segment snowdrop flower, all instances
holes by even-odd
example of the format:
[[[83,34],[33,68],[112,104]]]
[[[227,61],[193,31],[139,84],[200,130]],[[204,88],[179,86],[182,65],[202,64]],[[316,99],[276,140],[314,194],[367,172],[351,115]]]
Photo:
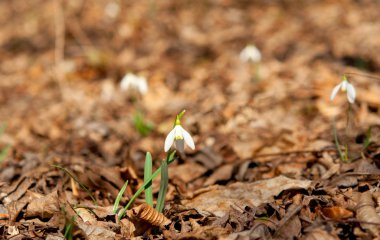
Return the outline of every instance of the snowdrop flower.
[[[144,77],[140,77],[134,74],[131,73],[127,73],[123,78],[120,83],[120,88],[125,91],[132,90],[132,89],[138,91],[139,93],[143,95],[147,93],[148,90],[148,86],[147,81]]]
[[[240,56],[240,58],[241,60],[246,62],[251,61],[255,63],[257,63],[261,61],[261,52],[253,45],[248,45],[241,51]]]
[[[346,76],[343,76],[343,79],[341,83],[334,87],[331,94],[330,98],[331,102],[335,97],[340,89],[344,92],[346,92],[348,101],[352,104],[354,103],[356,95],[356,91],[352,84],[347,80]]]
[[[180,119],[181,117],[184,113],[184,111],[177,115],[174,128],[173,128],[167,136],[165,140],[164,147],[165,152],[167,152],[173,144],[174,143],[177,150],[181,152],[183,152],[184,148],[184,143],[190,147],[193,151],[195,149],[195,145],[193,140],[190,134],[181,126]]]

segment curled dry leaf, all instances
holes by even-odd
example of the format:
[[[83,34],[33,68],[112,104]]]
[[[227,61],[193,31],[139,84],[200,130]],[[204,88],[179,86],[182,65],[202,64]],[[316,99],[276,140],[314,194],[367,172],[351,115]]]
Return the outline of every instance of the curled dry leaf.
[[[153,225],[154,226],[159,226],[161,227],[170,223],[171,221],[165,217],[162,213],[160,213],[157,211],[152,207],[146,203],[144,203],[132,209],[132,213],[133,217],[143,220]]]
[[[380,221],[380,216],[378,215],[377,214],[374,206],[374,202],[372,198],[372,193],[369,191],[362,193],[359,199],[359,202],[357,206],[356,211],[357,219],[360,221],[365,222],[367,223],[361,223],[361,226],[366,230],[374,237],[379,238],[380,236],[380,227],[379,229]]]
[[[322,211],[323,215],[329,218],[334,219],[340,219],[349,218],[353,216],[353,212],[349,210],[342,207],[337,206],[333,206],[331,207],[327,207],[322,209]]]

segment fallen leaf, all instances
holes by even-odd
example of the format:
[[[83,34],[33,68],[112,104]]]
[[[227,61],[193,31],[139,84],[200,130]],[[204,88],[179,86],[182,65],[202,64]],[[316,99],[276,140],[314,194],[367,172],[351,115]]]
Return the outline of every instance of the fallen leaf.
[[[171,177],[180,179],[184,182],[187,183],[199,177],[204,174],[207,170],[206,168],[194,162],[189,162],[171,167],[170,171]]]
[[[338,239],[337,236],[333,236],[324,230],[320,229],[314,229],[306,235],[304,239],[307,240],[334,240]]]
[[[55,214],[60,211],[59,199],[58,198],[57,192],[53,192],[43,197],[33,199],[29,204],[27,208],[25,213],[26,217],[33,217],[37,216],[43,218],[50,218]]]
[[[209,177],[207,179],[204,184],[206,186],[213,184],[219,181],[228,180],[230,179],[233,173],[234,165],[232,164],[226,164],[216,169],[214,173]]]
[[[115,239],[116,233],[105,228],[94,225],[91,225],[87,223],[78,223],[78,227],[84,232],[87,237],[86,239],[93,240],[97,240],[102,239],[107,240],[111,240]]]
[[[93,213],[86,208],[76,208],[75,211],[78,215],[82,219],[84,223],[94,224],[98,223],[97,222],[96,218]]]
[[[337,206],[334,206],[330,207],[326,207],[321,210],[324,216],[325,216],[332,219],[340,219],[349,218],[353,216],[353,212],[344,208]]]
[[[283,176],[279,176],[274,178],[250,183],[245,183],[237,182],[226,187],[224,186],[214,186],[204,189],[199,190],[201,193],[197,195],[191,200],[185,200],[181,203],[189,207],[192,207],[205,214],[209,215],[210,213],[215,215],[221,217],[229,212],[232,205],[236,205],[243,208],[246,206],[259,206],[260,204],[272,201],[274,196],[276,196],[284,190],[291,189],[308,189],[311,185],[311,181],[307,180],[295,180]]]
[[[378,226],[380,223],[380,216],[376,213],[375,204],[372,198],[372,194],[370,191],[366,191],[360,195],[359,201],[357,205],[356,211],[357,219],[362,222],[361,225],[364,229],[370,233],[374,238],[379,238],[380,236],[380,230]]]

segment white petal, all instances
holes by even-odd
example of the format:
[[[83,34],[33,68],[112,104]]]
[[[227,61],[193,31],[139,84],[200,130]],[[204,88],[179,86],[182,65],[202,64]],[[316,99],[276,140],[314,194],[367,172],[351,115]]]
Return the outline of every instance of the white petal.
[[[148,90],[148,87],[146,79],[142,77],[141,79],[140,77],[139,86],[139,90],[141,94],[146,94]]]
[[[173,144],[175,137],[175,127],[174,129],[170,131],[170,132],[167,136],[165,140],[164,147],[164,151],[167,152]]]
[[[347,86],[347,96],[348,100],[350,103],[354,103],[356,97],[356,93],[355,89],[351,83],[348,83]]]
[[[174,137],[175,135],[175,139],[183,139],[183,130],[184,130],[181,125],[176,125],[174,129],[175,132]]]
[[[343,83],[341,83],[336,86],[334,88],[331,94],[330,98],[331,102],[336,96],[339,90],[342,86]]]
[[[244,51],[241,51],[240,56],[239,56],[241,60],[245,62],[248,61],[249,57],[247,55],[246,51],[242,50]]]
[[[193,140],[191,136],[186,130],[182,128],[182,132],[185,143],[193,150],[195,149],[195,145]]]
[[[348,84],[350,84],[347,80],[343,80],[341,84],[341,88],[343,92],[344,90],[344,92],[348,90],[347,89]]]
[[[120,83],[120,87],[122,90],[126,90],[130,87],[131,81],[130,77],[128,76],[130,74],[125,75],[127,76],[124,76]]]

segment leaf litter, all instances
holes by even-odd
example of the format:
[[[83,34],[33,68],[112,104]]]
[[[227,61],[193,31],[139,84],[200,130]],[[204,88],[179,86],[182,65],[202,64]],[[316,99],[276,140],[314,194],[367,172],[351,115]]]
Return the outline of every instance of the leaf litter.
[[[378,4],[368,1],[316,1],[297,3],[293,1],[175,1],[171,2],[129,1],[28,1],[15,0],[0,2],[0,61],[0,125],[5,124],[0,136],[0,234],[2,239],[143,239],[376,239],[380,238],[379,153],[379,72],[380,60],[378,52],[380,32],[377,17],[380,10]],[[164,213],[159,213],[138,198],[122,220],[112,211],[115,200],[125,181],[129,183],[117,209],[121,209],[143,183],[144,156],[147,150],[154,155],[153,168],[159,167],[163,154],[163,140],[171,126],[172,116],[183,109],[187,109],[186,128],[194,137],[196,151],[186,150],[169,168],[169,184]],[[331,103],[328,96],[344,72],[357,90],[350,132],[346,131],[346,97],[338,95]],[[120,81],[130,71],[147,79],[149,91],[131,95],[119,88]],[[252,43],[260,50],[262,58],[260,63],[243,62],[239,57],[241,50]],[[349,143],[350,163],[342,162],[336,150],[332,128],[334,120],[343,147]],[[153,195],[157,197],[159,180],[153,182]]]

